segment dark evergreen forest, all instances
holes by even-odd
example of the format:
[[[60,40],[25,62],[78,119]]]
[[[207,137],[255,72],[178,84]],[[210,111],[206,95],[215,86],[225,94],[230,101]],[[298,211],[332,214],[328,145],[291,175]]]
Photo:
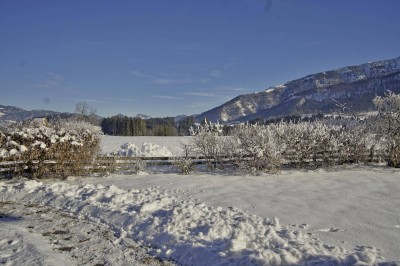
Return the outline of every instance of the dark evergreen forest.
[[[189,135],[189,130],[191,126],[195,123],[194,117],[188,117],[184,119],[177,122],[175,120],[173,117],[161,118],[156,118],[144,119],[135,117],[131,117],[120,115],[104,118],[101,123],[101,127],[104,133],[108,135],[123,136],[179,136]]]

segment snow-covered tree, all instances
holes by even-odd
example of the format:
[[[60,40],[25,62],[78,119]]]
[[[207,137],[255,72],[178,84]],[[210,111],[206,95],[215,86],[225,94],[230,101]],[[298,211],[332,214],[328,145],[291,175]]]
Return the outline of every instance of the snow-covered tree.
[[[218,122],[216,123],[214,123],[206,119],[201,123],[194,123],[189,129],[189,134],[193,136],[206,132],[215,134],[216,135],[223,135],[223,125]]]

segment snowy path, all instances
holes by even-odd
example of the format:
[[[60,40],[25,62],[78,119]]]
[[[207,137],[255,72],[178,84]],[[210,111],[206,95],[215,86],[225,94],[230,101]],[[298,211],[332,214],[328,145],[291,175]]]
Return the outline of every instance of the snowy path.
[[[32,204],[21,204],[9,201],[0,203],[0,265],[46,265],[50,266],[73,265],[164,265],[159,260],[147,255],[147,249],[140,247],[134,241],[119,243],[111,231],[100,224],[95,224],[58,211],[51,207]]]
[[[0,244],[0,264],[9,265],[71,265],[71,262],[68,257],[60,253],[54,252],[51,244],[45,241],[42,235],[36,233],[21,225],[21,223],[17,222],[18,219],[9,218],[9,219],[2,218],[0,232],[1,237]]]
[[[53,251],[51,244],[45,241],[42,235],[30,231],[19,223],[17,223],[10,221],[4,221],[0,230],[0,234],[2,237],[0,241],[0,251],[1,249],[0,259],[1,263],[7,265],[12,261],[16,265],[60,265],[64,266],[71,265],[71,262],[67,256]]]

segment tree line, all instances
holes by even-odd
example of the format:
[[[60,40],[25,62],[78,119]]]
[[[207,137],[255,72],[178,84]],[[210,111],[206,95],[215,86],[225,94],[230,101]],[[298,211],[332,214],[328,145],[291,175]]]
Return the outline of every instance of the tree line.
[[[108,135],[127,136],[169,136],[188,135],[190,128],[195,122],[194,117],[188,117],[178,122],[177,123],[173,117],[159,118],[154,118],[144,119],[136,117],[131,117],[120,115],[117,115],[105,118],[101,122],[101,127],[103,132]]]

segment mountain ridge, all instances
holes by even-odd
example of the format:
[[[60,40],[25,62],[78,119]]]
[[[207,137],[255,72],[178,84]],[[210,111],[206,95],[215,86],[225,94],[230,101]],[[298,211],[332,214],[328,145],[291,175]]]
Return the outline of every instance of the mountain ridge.
[[[340,113],[356,113],[372,111],[374,107],[372,101],[375,96],[382,95],[389,90],[400,94],[400,56],[393,59],[371,62],[359,65],[347,66],[336,69],[316,73],[275,86],[269,87],[263,91],[240,95],[221,105],[194,116],[198,122],[206,119],[225,123],[238,122],[243,122],[258,118],[267,119],[277,118],[286,116],[297,115]],[[13,106],[0,105],[0,121],[19,121],[41,117],[56,116],[71,116],[74,114],[45,110],[26,110]],[[175,121],[179,121],[189,116],[183,115],[175,117]],[[151,117],[139,113],[136,117],[147,119]]]
[[[47,110],[36,109],[34,110],[27,110],[17,107],[14,106],[0,105],[0,120],[10,122],[21,121],[29,119],[39,118],[52,116],[56,116],[71,115],[70,113],[65,113]]]
[[[206,119],[213,121],[227,122],[246,121],[256,118],[261,118],[266,119],[286,116],[291,115],[303,115],[309,113],[328,113],[341,112],[346,107],[347,111],[356,112],[364,112],[373,109],[372,99],[377,95],[382,95],[388,90],[398,93],[400,92],[400,56],[393,59],[371,62],[359,65],[342,67],[335,70],[331,70],[308,75],[302,78],[296,79],[277,86],[270,87],[265,90],[248,94],[240,95],[225,103],[208,111],[204,112],[196,117],[198,121]]]

